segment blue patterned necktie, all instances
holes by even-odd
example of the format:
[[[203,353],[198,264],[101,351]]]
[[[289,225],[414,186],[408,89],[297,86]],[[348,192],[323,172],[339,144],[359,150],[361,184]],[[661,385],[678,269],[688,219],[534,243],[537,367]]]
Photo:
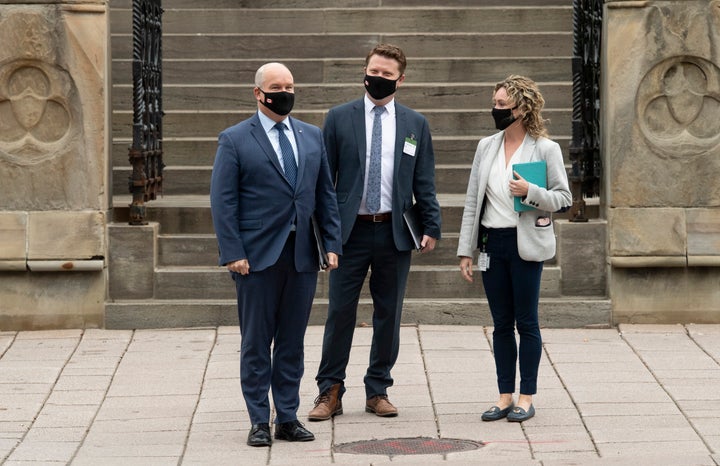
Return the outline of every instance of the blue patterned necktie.
[[[297,167],[292,146],[289,140],[284,133],[284,130],[288,128],[284,123],[280,122],[274,125],[274,127],[278,132],[279,140],[283,161],[285,174],[293,189],[295,188],[297,176]]]
[[[381,190],[382,143],[382,129],[381,118],[382,114],[386,109],[382,106],[377,106],[373,108],[374,116],[371,138],[370,158],[367,185],[366,206],[369,212],[374,214],[380,210]]]

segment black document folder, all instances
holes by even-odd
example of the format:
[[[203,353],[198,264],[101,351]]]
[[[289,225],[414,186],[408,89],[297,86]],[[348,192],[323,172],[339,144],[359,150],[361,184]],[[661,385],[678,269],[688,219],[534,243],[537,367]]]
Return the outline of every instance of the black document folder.
[[[419,251],[422,249],[421,243],[424,231],[420,209],[418,204],[416,203],[403,213],[403,218],[409,230],[414,243],[415,249]]]
[[[327,252],[323,243],[322,234],[314,214],[311,217],[312,226],[318,252],[319,266],[321,270],[325,270],[329,265],[329,261],[328,257]]]

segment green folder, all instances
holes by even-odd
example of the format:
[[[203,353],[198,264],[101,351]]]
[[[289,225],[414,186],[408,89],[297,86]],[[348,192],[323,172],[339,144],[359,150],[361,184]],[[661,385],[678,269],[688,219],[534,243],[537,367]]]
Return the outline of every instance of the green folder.
[[[546,161],[544,160],[515,164],[512,167],[517,173],[530,183],[531,183],[543,188],[547,188],[547,174]],[[514,210],[518,212],[534,210],[536,208],[522,204],[520,196],[514,196]]]

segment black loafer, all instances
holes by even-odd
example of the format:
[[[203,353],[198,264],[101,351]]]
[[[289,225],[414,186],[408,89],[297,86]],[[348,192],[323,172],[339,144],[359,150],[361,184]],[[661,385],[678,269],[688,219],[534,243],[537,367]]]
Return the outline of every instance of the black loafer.
[[[493,406],[489,409],[483,413],[482,412],[481,419],[484,421],[495,421],[507,417],[511,410],[513,409],[514,405],[512,404],[505,409],[501,409],[497,406]]]
[[[527,420],[531,418],[535,415],[535,410],[532,403],[527,411],[520,407],[515,407],[511,412],[507,414],[507,420],[510,422],[522,422]]]
[[[252,426],[248,435],[247,444],[250,446],[270,446],[272,442],[270,431],[269,423],[260,423]]]
[[[292,442],[302,442],[315,440],[313,433],[306,429],[302,423],[297,420],[279,424],[275,427],[275,439],[284,440]]]

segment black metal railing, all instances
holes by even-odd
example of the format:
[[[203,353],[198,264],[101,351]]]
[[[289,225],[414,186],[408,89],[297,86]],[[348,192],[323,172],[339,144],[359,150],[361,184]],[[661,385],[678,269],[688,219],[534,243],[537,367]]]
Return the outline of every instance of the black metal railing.
[[[600,153],[600,64],[603,0],[573,0],[573,25],[574,37],[572,66],[573,86],[572,140],[570,145],[569,154],[572,167],[569,176],[570,185],[573,196],[573,205],[570,212],[570,220],[578,222],[587,221],[585,213],[585,198],[598,196],[600,192],[601,162]]]
[[[133,10],[133,140],[129,152],[129,160],[132,166],[132,174],[129,179],[129,188],[132,195],[129,216],[129,223],[135,225],[145,224],[145,202],[156,199],[158,193],[162,193],[163,170],[162,125],[162,13],[161,0],[132,0]]]

